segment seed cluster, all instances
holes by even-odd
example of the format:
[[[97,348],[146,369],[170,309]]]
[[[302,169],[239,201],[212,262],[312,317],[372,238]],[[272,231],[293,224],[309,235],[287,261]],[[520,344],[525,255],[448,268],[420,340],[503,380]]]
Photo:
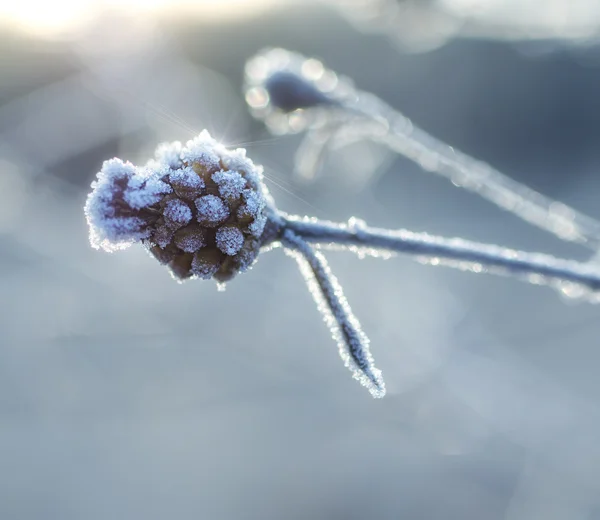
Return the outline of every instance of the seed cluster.
[[[117,159],[106,161],[95,182],[85,208],[92,246],[110,251],[124,248],[136,242],[141,242],[160,263],[167,265],[177,279],[196,277],[224,282],[248,268],[257,257],[261,244],[261,237],[267,221],[267,195],[262,179],[262,170],[247,158],[243,149],[228,150],[204,132],[183,147],[178,143],[165,144],[157,149],[156,158],[141,168]]]
[[[183,279],[195,276],[205,279],[213,277],[219,281],[227,281],[253,262],[259,250],[259,238],[265,225],[264,204],[256,181],[242,170],[236,171],[229,170],[221,161],[217,162],[196,160],[191,162],[182,162],[182,166],[167,175],[161,180],[172,187],[172,192],[164,197],[158,205],[160,215],[150,236],[144,240],[150,251],[160,262],[167,265],[176,277]]]

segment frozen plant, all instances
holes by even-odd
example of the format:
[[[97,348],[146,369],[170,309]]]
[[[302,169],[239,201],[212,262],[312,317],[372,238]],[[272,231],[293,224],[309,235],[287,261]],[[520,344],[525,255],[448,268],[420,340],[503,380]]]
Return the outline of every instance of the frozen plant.
[[[317,305],[338,345],[341,358],[354,377],[376,397],[385,395],[385,385],[380,372],[375,366],[369,348],[369,341],[345,298],[342,287],[331,271],[320,249],[331,247],[377,256],[388,256],[392,253],[405,253],[432,264],[443,264],[478,273],[486,271],[518,277],[530,283],[554,285],[568,283],[572,290],[589,293],[591,302],[597,300],[595,291],[600,290],[600,271],[592,266],[541,254],[516,251],[497,246],[419,234],[404,230],[393,231],[371,228],[354,217],[344,224],[323,222],[313,218],[292,216],[278,210],[263,181],[262,169],[248,158],[244,149],[229,150],[205,132],[183,145],[177,142],[159,146],[155,157],[145,165],[137,166],[116,158],[104,162],[85,204],[85,211],[92,247],[110,252],[124,249],[135,243],[142,245],[179,280],[211,278],[222,284],[253,265],[261,252],[280,246],[297,260]]]
[[[343,145],[362,139],[369,139],[380,143],[420,165],[424,169],[445,177],[454,184],[477,194],[528,222],[554,234],[561,239],[583,244],[595,252],[600,250],[600,223],[568,206],[545,196],[514,180],[490,166],[467,155],[438,140],[417,127],[406,117],[372,94],[356,89],[350,80],[325,67],[320,61],[278,48],[262,51],[246,63],[246,100],[253,115],[264,122],[274,134],[294,133],[306,131],[306,136],[296,155],[296,172],[305,179],[313,178],[317,170],[323,153],[328,145]]]

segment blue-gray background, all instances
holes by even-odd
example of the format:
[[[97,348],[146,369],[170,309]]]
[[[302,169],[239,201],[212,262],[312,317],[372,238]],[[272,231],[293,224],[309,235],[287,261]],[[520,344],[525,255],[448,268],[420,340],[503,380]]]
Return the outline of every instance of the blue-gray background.
[[[251,158],[265,166],[270,188],[282,210],[339,220],[355,215],[375,225],[427,231],[586,259],[589,252],[554,239],[405,161],[391,159],[378,147],[362,144],[327,157],[326,172],[312,184],[299,184],[291,174],[298,137],[273,137],[248,116],[241,92],[244,61],[264,46],[281,46],[317,57],[410,116],[420,127],[540,190],[598,218],[600,151],[600,51],[594,47],[577,48],[456,39],[429,53],[398,52],[383,36],[361,34],[331,7],[279,4],[258,17],[206,22],[200,18],[149,20],[105,15],[71,39],[44,40],[4,27],[0,44],[0,519],[398,519],[600,519],[600,444],[598,308],[568,302],[549,289],[500,278],[420,265],[407,257],[360,260],[347,253],[329,253],[331,264],[372,342],[372,352],[388,383],[388,397],[374,401],[345,369],[293,261],[279,250],[263,255],[253,270],[232,282],[223,294],[207,281],[179,285],[139,247],[110,255],[90,249],[82,208],[89,185],[104,159],[116,156],[144,162],[160,140],[188,139],[204,127],[227,143],[247,145]]]

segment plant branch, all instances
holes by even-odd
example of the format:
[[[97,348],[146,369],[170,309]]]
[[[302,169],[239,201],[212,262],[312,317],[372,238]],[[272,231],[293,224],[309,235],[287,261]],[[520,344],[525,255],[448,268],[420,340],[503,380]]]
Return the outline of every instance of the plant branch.
[[[392,150],[404,156],[418,164],[424,169],[435,173],[451,180],[455,185],[476,193],[503,209],[540,228],[550,232],[563,240],[578,242],[596,251],[600,248],[600,222],[540,193],[513,179],[489,165],[470,156],[450,146],[417,127],[406,117],[375,96],[364,92],[358,92],[357,101],[350,101],[344,105],[350,113],[359,113],[368,120],[379,123],[384,126],[384,131],[372,131],[367,135],[373,140],[385,144]]]
[[[310,218],[303,218],[285,215],[284,220],[284,227],[291,230],[306,241],[322,245],[339,245],[345,247],[354,247],[364,250],[384,251],[407,254],[438,261],[450,261],[451,265],[481,273],[485,268],[491,272],[520,277],[531,283],[547,283],[559,285],[565,282],[573,283],[594,291],[600,290],[600,269],[590,264],[557,258],[551,255],[514,250],[495,245],[480,243],[457,238],[447,238],[421,233],[417,233],[402,229],[391,230],[369,227],[361,221],[352,218],[346,225]]]
[[[385,393],[385,385],[381,375],[381,371],[375,368],[369,348],[369,340],[362,330],[359,322],[353,313],[344,295],[342,288],[337,279],[332,273],[324,256],[291,230],[284,230],[282,241],[287,253],[295,257],[318,308],[338,345],[340,355],[346,367],[353,373],[353,377],[369,390],[374,397],[383,397]]]

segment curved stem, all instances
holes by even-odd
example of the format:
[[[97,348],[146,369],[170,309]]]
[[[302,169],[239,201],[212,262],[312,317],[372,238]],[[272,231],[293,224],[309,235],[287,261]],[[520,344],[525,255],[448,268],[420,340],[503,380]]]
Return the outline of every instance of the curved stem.
[[[457,263],[459,267],[480,272],[485,268],[498,273],[522,277],[531,283],[553,282],[559,284],[565,282],[575,283],[593,291],[600,290],[600,269],[592,265],[570,260],[559,259],[547,254],[526,252],[457,238],[447,238],[403,230],[389,230],[369,227],[352,218],[347,225],[313,219],[285,216],[284,227],[291,230],[306,241],[317,244],[335,245],[416,255],[421,258],[448,260]]]

